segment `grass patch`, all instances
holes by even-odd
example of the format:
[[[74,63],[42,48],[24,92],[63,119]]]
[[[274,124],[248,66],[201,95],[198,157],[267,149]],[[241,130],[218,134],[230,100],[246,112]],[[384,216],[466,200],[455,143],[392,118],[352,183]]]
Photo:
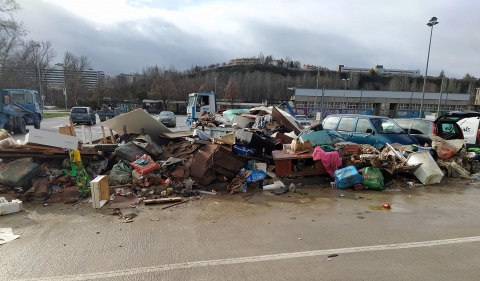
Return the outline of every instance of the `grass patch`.
[[[66,112],[65,113],[61,113],[55,112],[53,113],[43,113],[42,116],[44,118],[49,118],[60,117],[69,116],[70,114]]]

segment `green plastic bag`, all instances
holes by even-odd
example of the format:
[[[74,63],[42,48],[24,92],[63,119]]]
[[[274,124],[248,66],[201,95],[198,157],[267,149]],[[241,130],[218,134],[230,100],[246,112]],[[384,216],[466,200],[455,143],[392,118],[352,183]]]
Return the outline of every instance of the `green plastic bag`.
[[[363,174],[364,180],[362,183],[367,189],[378,190],[384,190],[384,180],[383,175],[378,168],[368,167],[366,167]]]

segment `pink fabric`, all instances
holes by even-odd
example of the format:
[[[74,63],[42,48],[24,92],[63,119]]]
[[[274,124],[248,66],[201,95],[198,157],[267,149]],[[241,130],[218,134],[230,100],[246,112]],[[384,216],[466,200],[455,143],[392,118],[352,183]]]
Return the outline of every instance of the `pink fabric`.
[[[329,174],[330,176],[334,177],[334,173],[342,164],[342,162],[339,155],[337,151],[327,152],[326,152],[319,146],[317,146],[314,151],[313,156],[313,160],[316,161],[321,160],[322,163]]]

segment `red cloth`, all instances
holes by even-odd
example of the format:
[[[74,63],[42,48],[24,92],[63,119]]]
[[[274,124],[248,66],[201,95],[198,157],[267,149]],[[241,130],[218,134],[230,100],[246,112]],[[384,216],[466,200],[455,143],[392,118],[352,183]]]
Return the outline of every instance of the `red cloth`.
[[[326,152],[319,146],[317,146],[314,151],[313,156],[313,160],[316,161],[320,160],[331,177],[334,177],[334,173],[342,164],[342,162],[338,153],[338,151]]]

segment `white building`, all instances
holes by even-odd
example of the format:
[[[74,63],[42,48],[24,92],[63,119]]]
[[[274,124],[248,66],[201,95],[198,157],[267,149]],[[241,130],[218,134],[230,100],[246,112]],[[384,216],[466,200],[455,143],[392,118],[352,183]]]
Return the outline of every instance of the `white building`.
[[[343,65],[338,65],[337,68],[337,72],[348,72],[365,73],[369,73],[372,69],[378,73],[378,74],[391,75],[404,75],[411,76],[415,77],[420,76],[420,70],[397,69],[386,69],[382,66],[384,65],[380,65],[376,64],[378,65],[363,68],[355,67],[346,67]]]

